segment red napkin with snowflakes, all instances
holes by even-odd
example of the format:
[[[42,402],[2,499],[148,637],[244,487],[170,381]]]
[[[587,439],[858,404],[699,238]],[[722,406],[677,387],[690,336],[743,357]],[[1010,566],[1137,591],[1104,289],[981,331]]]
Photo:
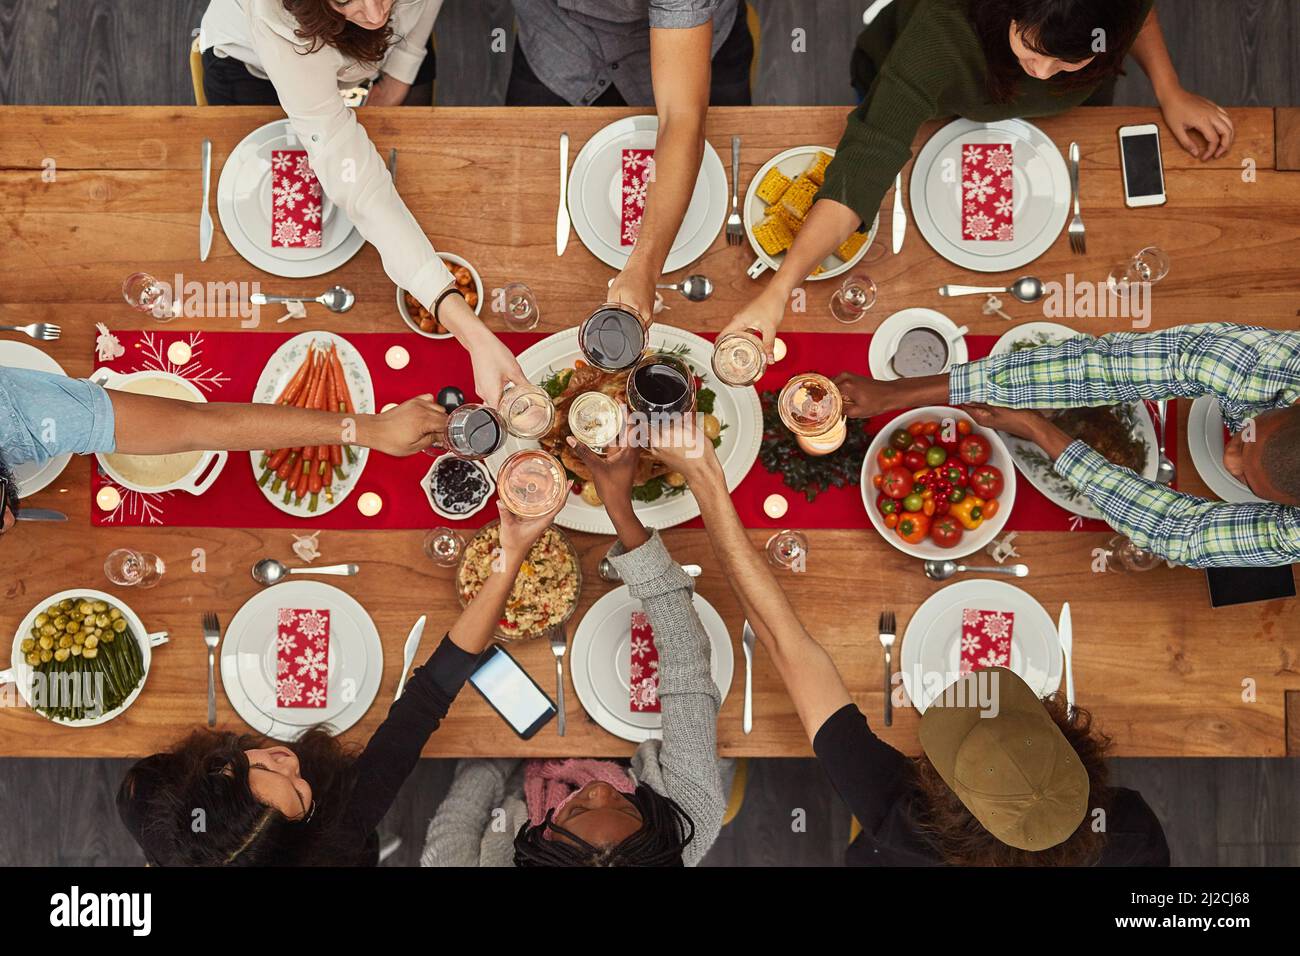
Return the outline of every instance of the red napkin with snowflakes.
[[[277,632],[277,705],[286,708],[323,708],[327,706],[330,611],[326,609],[279,609]]]
[[[980,241],[1011,241],[1014,237],[1013,212],[1013,146],[1008,143],[991,144],[966,144],[962,151],[962,239]]]
[[[659,676],[659,657],[651,625],[644,611],[632,611],[629,676],[630,706],[632,712],[660,712],[660,704],[658,696]]]
[[[980,669],[992,667],[1010,667],[1010,651],[1013,631],[1014,613],[973,609],[963,609],[959,672],[964,675]]]
[[[319,181],[311,168],[305,150],[272,150],[272,201],[271,220],[272,224],[271,247],[285,247],[319,248],[322,244],[322,191]]]
[[[622,246],[633,246],[638,236],[645,207],[647,189],[653,174],[654,149],[622,149],[622,188],[620,242]]]

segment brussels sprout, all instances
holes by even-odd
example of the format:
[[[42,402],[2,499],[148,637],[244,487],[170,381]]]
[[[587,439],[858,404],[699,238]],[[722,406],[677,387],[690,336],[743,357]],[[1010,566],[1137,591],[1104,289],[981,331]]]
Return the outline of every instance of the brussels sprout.
[[[127,628],[127,623],[124,619],[118,618],[112,622],[112,631],[119,634],[125,632]]]
[[[77,657],[83,655],[83,646],[80,644],[74,644],[69,650],[73,657]]]
[[[32,651],[26,655],[26,660],[29,665],[34,666],[38,666],[41,662],[40,653],[37,651]]]
[[[110,624],[110,620],[106,614],[100,613],[95,619],[95,625],[99,628],[107,628]]]
[[[66,634],[60,637],[57,643],[58,648],[67,648],[71,646],[73,642],[72,637]]]
[[[39,628],[50,622],[49,621],[49,616],[44,613],[39,613],[35,619],[34,624],[35,628]]]
[[[62,647],[54,652],[54,660],[61,662],[67,660],[71,651],[67,647]]]
[[[110,618],[116,621],[122,617],[122,613],[119,608],[113,607],[109,612]]]
[[[98,649],[93,647],[89,647],[83,650],[83,657],[87,659],[93,659],[97,657],[98,653]]]
[[[40,649],[46,650],[52,648],[54,644],[54,638],[50,635],[43,635],[39,640]]]
[[[34,648],[36,644],[35,640],[31,638],[27,638],[22,641],[20,647],[22,654],[29,654]]]
[[[96,648],[99,644],[100,638],[93,634],[84,641],[84,646],[87,650]]]
[[[102,613],[108,611],[108,606],[106,602],[100,601],[95,601],[93,607],[96,613]]]
[[[43,649],[39,652],[41,663],[48,663],[53,658],[53,652],[48,649]]]

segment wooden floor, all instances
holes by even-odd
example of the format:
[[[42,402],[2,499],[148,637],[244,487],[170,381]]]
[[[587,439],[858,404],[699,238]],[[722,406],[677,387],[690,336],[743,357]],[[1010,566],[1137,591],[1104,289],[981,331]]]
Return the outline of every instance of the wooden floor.
[[[207,0],[0,0],[0,104],[120,105],[193,103],[187,56],[190,33],[198,24]],[[1141,791],[1165,825],[1176,865],[1300,865],[1300,760],[1122,759],[1112,762],[1113,782]],[[1159,11],[1171,52],[1185,86],[1225,105],[1300,105],[1300,3],[1295,0],[1159,0]],[[112,797],[129,760],[0,760],[0,820],[7,821],[0,843],[0,865],[133,865],[143,860],[117,820]],[[722,833],[705,865],[839,865],[848,834],[849,815],[814,760],[751,760],[746,800],[737,820]],[[763,104],[852,104],[847,66],[866,0],[753,0],[764,29],[754,101]],[[494,28],[512,32],[509,0],[447,0],[437,25],[438,69],[437,102],[446,105],[493,105],[502,102],[511,54],[485,52]],[[403,790],[383,828],[403,841],[389,865],[411,865],[417,858],[427,823],[450,782],[451,762],[424,759]],[[1133,64],[1117,90],[1118,104],[1154,103],[1144,76]],[[794,52],[795,30],[803,30],[804,52]]]

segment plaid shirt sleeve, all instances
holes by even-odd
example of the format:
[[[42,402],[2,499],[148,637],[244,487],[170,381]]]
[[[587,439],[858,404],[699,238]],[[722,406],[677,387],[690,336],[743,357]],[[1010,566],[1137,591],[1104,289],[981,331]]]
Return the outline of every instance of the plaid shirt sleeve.
[[[1157,554],[1174,563],[1194,567],[1278,566],[1300,562],[1300,508],[1276,504],[1213,502],[1175,491],[1112,463],[1080,441],[1073,441],[1055,462],[1055,470],[1086,496],[1113,528],[1127,535],[1140,547]]]
[[[1221,322],[1177,327],[1154,333],[1115,333],[1096,338],[1082,334],[1060,344],[1023,350],[954,366],[949,375],[951,404],[981,402],[1013,408],[1073,408],[1174,397],[1193,397],[1211,393],[1217,397],[1226,423],[1236,432],[1247,419],[1266,409],[1293,404],[1300,398],[1300,334]]]

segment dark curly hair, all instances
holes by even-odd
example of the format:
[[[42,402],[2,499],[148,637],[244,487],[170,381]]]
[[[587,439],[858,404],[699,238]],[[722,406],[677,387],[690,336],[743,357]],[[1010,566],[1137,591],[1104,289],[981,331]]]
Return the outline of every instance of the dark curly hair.
[[[521,867],[664,867],[684,866],[683,850],[694,838],[694,823],[677,803],[644,784],[640,784],[628,798],[640,812],[643,822],[640,829],[619,843],[605,847],[594,846],[552,821],[554,811],[548,811],[545,820],[537,826],[526,824],[521,827],[515,839],[515,865]],[[567,839],[553,839],[546,836],[548,830]]]
[[[375,863],[371,849],[344,821],[355,777],[355,756],[320,726],[287,745],[298,757],[303,778],[312,786],[313,810],[305,822],[293,822],[255,797],[249,783],[249,764],[245,751],[266,746],[272,742],[258,736],[200,730],[191,733],[169,751],[148,757],[131,766],[119,789],[116,802],[121,819],[143,849],[149,863],[161,866],[270,866],[365,865]]]
[[[919,757],[913,763],[919,791],[912,807],[913,819],[921,833],[950,866],[1088,866],[1098,862],[1104,843],[1104,834],[1092,830],[1093,810],[1110,810],[1105,758],[1111,739],[1093,728],[1090,712],[1076,708],[1071,715],[1063,695],[1058,692],[1043,700],[1045,708],[1078,755],[1088,774],[1090,787],[1089,811],[1069,839],[1058,845],[1041,851],[1024,850],[1005,844],[979,823],[926,757]]]
[[[1025,75],[1009,44],[1008,36],[1011,22],[1015,21],[1021,34],[1021,41],[1034,52],[1076,64],[1093,56],[1093,61],[1081,70],[1056,75],[1049,82],[1062,91],[1095,85],[1106,79],[1123,73],[1123,62],[1144,21],[1144,4],[1139,0],[968,0],[968,15],[979,39],[988,65],[987,88],[993,102],[1005,103],[1015,98],[1019,82]],[[1097,52],[1093,48],[1095,32],[1099,29],[1105,40],[1105,51]]]
[[[284,9],[298,21],[295,36],[311,42],[307,53],[313,53],[326,46],[333,47],[345,55],[362,63],[377,64],[383,60],[388,50],[398,39],[389,23],[377,30],[368,30],[346,19],[332,0],[282,0]]]

